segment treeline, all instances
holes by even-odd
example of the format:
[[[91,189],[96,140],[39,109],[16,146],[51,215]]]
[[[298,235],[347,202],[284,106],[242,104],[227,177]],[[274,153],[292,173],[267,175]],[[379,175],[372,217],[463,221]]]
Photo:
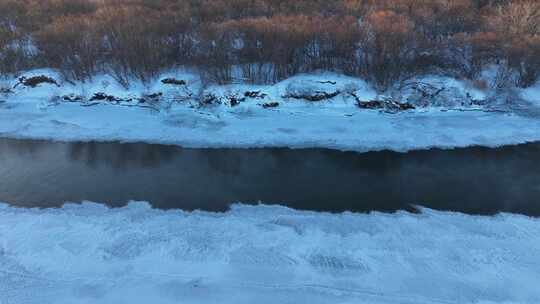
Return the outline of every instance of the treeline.
[[[227,0],[0,0],[0,73],[5,74],[36,67],[49,67],[59,69],[67,79],[85,81],[97,73],[110,73],[126,86],[133,77],[147,82],[165,69],[181,66],[197,68],[210,81],[225,83],[238,79],[258,83],[274,82],[301,72],[326,70],[363,77],[382,87],[413,75],[436,72],[473,79],[489,64],[499,64],[501,83],[526,87],[537,81],[540,71],[540,1],[534,0]]]

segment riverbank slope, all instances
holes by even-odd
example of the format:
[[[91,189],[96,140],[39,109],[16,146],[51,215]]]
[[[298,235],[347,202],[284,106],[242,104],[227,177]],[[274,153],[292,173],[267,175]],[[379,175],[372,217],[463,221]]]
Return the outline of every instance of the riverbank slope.
[[[383,150],[405,151],[435,147],[450,148],[478,145],[490,147],[536,141],[540,140],[540,115],[537,86],[511,95],[475,88],[464,81],[434,76],[414,80],[408,88],[380,93],[362,80],[328,73],[297,76],[275,85],[261,86],[241,84],[222,86],[203,86],[196,75],[183,72],[165,75],[151,84],[135,84],[126,90],[107,76],[101,76],[88,83],[73,84],[59,81],[60,77],[47,69],[25,73],[25,80],[42,75],[55,79],[55,83],[43,82],[33,86],[25,84],[20,78],[4,82],[5,91],[0,102],[0,136],[14,138],[48,139],[66,141],[114,141],[160,143],[192,147],[285,147],[300,148],[313,147],[360,151]]]

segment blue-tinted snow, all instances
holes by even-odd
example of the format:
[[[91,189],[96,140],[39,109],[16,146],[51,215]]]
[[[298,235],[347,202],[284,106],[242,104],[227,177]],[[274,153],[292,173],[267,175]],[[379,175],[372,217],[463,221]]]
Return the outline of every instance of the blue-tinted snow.
[[[229,213],[217,213],[152,210],[147,203],[133,203],[121,209],[110,209],[96,204],[86,203],[82,205],[67,205],[61,209],[17,209],[0,204],[0,303],[11,303],[294,303],[538,303],[540,299],[540,220],[506,213],[491,218],[426,210],[421,214],[398,213],[394,214],[331,214],[296,211],[282,207],[236,205]]]
[[[0,97],[0,137],[46,139],[74,141],[81,140],[144,142],[180,145],[190,147],[319,147],[363,151],[387,149],[401,151],[434,147],[451,148],[475,145],[494,146],[523,143],[540,140],[540,104],[535,104],[536,89],[529,89],[522,93],[526,100],[531,100],[531,111],[485,111],[473,106],[449,108],[431,107],[395,114],[382,113],[372,110],[359,110],[349,92],[354,92],[358,98],[368,100],[377,97],[377,92],[361,79],[332,74],[300,75],[271,86],[236,85],[203,87],[195,74],[183,72],[162,75],[187,81],[185,86],[163,85],[159,80],[145,85],[135,82],[126,90],[108,75],[97,76],[91,81],[74,85],[60,81],[60,87],[44,84],[34,88],[17,87],[13,93]],[[137,107],[130,104],[83,106],[79,103],[60,102],[54,97],[69,94],[91,97],[96,91],[124,98],[136,98],[144,94],[163,92],[165,97],[157,106],[159,111]],[[210,93],[218,96],[241,95],[248,90],[258,90],[267,95],[264,99],[249,99],[237,106],[221,105],[198,108],[195,96]],[[482,98],[487,96],[465,82],[442,77],[430,76],[418,80],[435,84],[442,83],[452,88],[449,92],[456,92],[457,96],[467,95]],[[339,90],[341,94],[329,100],[310,102],[282,97],[305,87],[309,90]],[[59,74],[48,70],[29,71],[26,76],[45,74],[60,80]],[[278,100],[280,107],[265,110],[261,104]],[[5,85],[13,86],[16,80],[4,81]],[[445,102],[457,99],[450,96]]]

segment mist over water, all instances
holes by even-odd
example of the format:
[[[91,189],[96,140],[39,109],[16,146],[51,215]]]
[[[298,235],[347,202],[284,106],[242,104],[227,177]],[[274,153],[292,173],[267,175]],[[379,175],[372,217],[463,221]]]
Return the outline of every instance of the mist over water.
[[[61,143],[41,141],[0,139],[0,200],[21,207],[59,207],[65,202],[80,202],[86,200],[104,203],[114,207],[121,206],[132,200],[149,201],[155,208],[170,209],[224,211],[233,203],[241,202],[247,204],[257,203],[285,205],[297,209],[337,212],[348,211],[360,212],[379,211],[414,210],[413,205],[420,205],[435,209],[457,211],[475,214],[493,214],[499,212],[511,212],[540,216],[540,143],[491,149],[477,147],[452,150],[431,150],[400,153],[385,151],[380,152],[358,153],[319,149],[187,149],[171,146],[143,144],[101,143]]]

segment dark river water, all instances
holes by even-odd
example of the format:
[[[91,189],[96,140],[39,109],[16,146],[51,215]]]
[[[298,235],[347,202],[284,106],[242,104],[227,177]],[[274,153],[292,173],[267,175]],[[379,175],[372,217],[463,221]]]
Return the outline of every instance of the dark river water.
[[[240,202],[248,204],[278,204],[300,209],[337,212],[346,211],[364,212],[375,210],[379,211],[414,210],[413,204],[435,209],[458,211],[474,214],[492,214],[500,212],[510,212],[540,216],[540,143],[494,149],[484,148],[471,148],[451,150],[430,150],[405,153],[383,152],[357,153],[318,149],[188,149],[170,146],[142,144],[98,143],[59,143],[39,141],[0,139],[0,201],[22,207],[59,207],[65,202],[95,201],[121,207],[131,200],[149,201],[155,208],[170,209],[224,211],[233,203]]]

